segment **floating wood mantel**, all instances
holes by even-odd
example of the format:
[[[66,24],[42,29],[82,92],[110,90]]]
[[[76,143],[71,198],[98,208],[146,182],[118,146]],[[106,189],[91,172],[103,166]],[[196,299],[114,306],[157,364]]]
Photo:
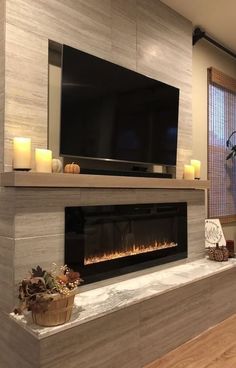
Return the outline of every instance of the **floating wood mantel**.
[[[6,172],[1,174],[1,186],[12,187],[37,187],[74,188],[119,188],[145,188],[190,189],[200,189],[204,190],[209,188],[209,181],[203,180],[187,180],[159,178],[139,177],[112,176],[100,175],[75,174],[53,173],[18,172]]]

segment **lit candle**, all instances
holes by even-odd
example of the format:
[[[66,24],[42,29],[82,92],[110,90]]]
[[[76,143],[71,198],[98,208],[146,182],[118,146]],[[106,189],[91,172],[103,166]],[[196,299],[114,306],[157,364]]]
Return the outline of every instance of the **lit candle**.
[[[186,180],[194,180],[194,167],[191,165],[184,165],[184,171],[183,178]]]
[[[198,160],[191,160],[191,164],[194,168],[195,172],[195,179],[200,179],[200,178],[201,162]]]
[[[35,168],[37,172],[42,172],[51,173],[52,171],[52,152],[51,150],[35,148]]]
[[[31,169],[31,140],[30,138],[16,137],[13,140],[13,169],[16,170],[25,170],[27,171]]]

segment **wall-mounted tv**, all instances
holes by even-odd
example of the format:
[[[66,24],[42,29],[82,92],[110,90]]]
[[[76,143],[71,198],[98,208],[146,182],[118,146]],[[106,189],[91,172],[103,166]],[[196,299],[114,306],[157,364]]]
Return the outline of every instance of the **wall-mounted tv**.
[[[60,141],[60,155],[65,156],[70,156],[95,160],[126,162],[137,164],[147,164],[176,165],[178,121],[179,97],[179,89],[86,53],[67,46],[63,45],[62,60],[61,122]]]

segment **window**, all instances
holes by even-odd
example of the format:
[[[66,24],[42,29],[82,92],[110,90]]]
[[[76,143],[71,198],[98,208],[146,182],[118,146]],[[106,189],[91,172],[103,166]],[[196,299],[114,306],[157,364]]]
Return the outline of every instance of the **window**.
[[[209,97],[208,104],[208,178],[211,184],[208,197],[208,217],[215,218],[220,218],[222,222],[236,221],[236,159],[225,160],[229,152],[227,151],[226,142],[231,133],[236,130],[236,80],[211,67],[208,71],[208,95]],[[232,143],[236,145],[236,133],[232,138]]]

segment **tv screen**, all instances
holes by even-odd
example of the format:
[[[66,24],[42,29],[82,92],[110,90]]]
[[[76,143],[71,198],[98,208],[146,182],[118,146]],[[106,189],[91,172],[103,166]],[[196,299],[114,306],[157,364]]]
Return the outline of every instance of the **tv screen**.
[[[93,159],[106,159],[146,164],[176,165],[178,120],[179,89],[86,53],[64,45],[63,50],[62,71],[61,120],[60,145],[60,155],[65,156],[74,156]]]

